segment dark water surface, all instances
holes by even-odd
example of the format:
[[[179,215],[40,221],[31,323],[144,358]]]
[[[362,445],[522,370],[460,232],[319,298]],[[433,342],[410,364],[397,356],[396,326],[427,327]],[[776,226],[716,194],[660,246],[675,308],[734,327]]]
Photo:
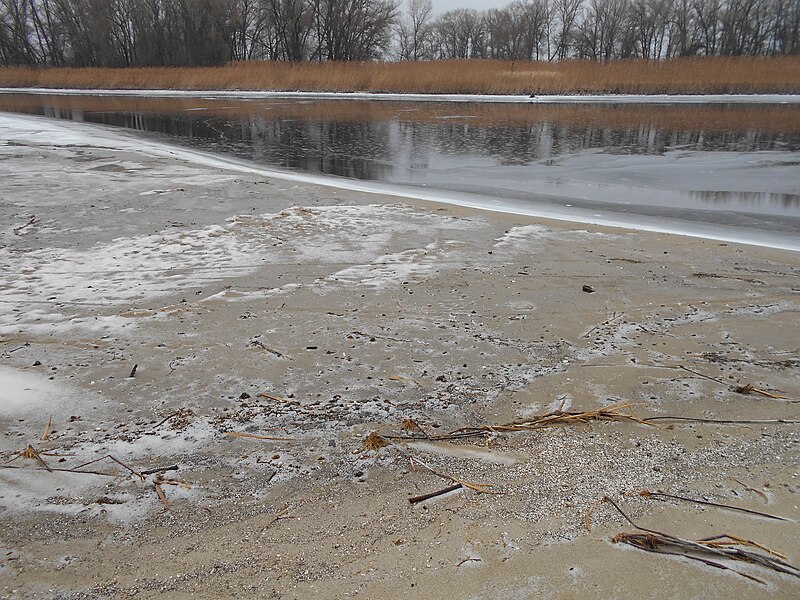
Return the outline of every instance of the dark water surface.
[[[177,144],[232,156],[275,168],[490,197],[560,208],[686,221],[800,235],[800,105],[549,105],[339,100],[124,97],[0,94],[0,111],[22,112],[122,127]]]

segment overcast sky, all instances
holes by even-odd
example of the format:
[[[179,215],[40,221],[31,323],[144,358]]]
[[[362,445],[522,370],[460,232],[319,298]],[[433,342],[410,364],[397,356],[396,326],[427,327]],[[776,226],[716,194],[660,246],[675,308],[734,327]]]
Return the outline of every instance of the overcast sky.
[[[432,0],[434,9],[434,14],[437,15],[458,8],[469,8],[479,10],[484,10],[490,8],[497,8],[505,6],[513,0]],[[402,3],[403,10],[406,10],[408,4],[407,0],[403,0]]]

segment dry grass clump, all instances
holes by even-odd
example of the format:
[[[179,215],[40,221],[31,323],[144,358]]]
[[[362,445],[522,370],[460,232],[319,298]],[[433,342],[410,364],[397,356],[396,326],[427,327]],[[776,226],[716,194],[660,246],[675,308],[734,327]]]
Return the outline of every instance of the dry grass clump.
[[[603,63],[585,60],[566,61],[557,63],[479,60],[387,63],[323,63],[241,62],[215,68],[137,68],[133,69],[69,68],[32,69],[28,68],[0,68],[0,86],[19,87],[106,89],[264,90],[285,91],[353,91],[398,93],[545,94],[569,93],[580,94],[603,93],[800,93],[800,57],[696,57],[660,61],[626,60]]]

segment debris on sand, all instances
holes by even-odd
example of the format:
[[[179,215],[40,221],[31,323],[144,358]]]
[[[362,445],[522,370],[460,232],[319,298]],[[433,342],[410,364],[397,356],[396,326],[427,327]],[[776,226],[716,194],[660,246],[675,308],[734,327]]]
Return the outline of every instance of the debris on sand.
[[[612,538],[612,543],[624,543],[648,552],[684,557],[722,570],[731,571],[750,580],[766,585],[764,580],[717,561],[721,560],[740,562],[761,566],[777,572],[800,578],[800,569],[785,561],[786,556],[757,543],[732,534],[724,534],[712,536],[695,541],[685,539],[669,534],[641,527],[634,522],[612,499],[607,496],[602,500],[611,504],[621,516],[638,531],[634,533],[622,532]],[[763,552],[757,552],[746,548],[754,548]]]

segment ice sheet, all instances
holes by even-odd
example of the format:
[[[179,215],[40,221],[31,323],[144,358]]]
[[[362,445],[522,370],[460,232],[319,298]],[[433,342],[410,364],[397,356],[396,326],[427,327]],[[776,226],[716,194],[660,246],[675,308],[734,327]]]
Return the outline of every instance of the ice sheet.
[[[566,207],[553,204],[540,204],[493,196],[451,191],[429,190],[340,178],[287,172],[262,167],[249,162],[137,138],[127,133],[89,124],[54,120],[34,116],[0,113],[0,142],[25,144],[97,146],[139,152],[156,157],[169,157],[224,170],[256,174],[276,179],[320,185],[353,191],[448,204],[502,213],[515,214],[573,222],[687,236],[791,250],[800,252],[800,235],[739,227],[732,228],[709,221],[687,221],[669,217],[610,212],[582,207]]]

